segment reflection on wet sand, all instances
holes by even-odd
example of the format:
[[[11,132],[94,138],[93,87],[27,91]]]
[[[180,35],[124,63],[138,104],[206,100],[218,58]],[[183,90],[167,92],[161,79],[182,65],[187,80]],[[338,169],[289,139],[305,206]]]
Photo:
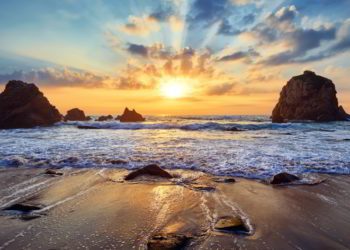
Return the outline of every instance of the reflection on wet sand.
[[[160,246],[182,246],[193,249],[230,249],[234,248],[251,249],[274,249],[316,248],[341,249],[349,246],[350,222],[349,210],[350,180],[347,176],[324,176],[328,181],[314,186],[293,186],[275,187],[252,180],[238,179],[234,182],[218,181],[217,177],[191,171],[171,171],[175,178],[170,180],[152,178],[141,178],[128,182],[123,180],[129,171],[110,169],[83,169],[77,170],[63,169],[64,175],[54,177],[43,174],[41,169],[7,169],[1,171],[0,207],[4,208],[12,204],[22,204],[39,206],[39,210],[19,211],[2,210],[0,218],[0,249],[38,249],[42,248],[77,249],[81,248],[130,249],[156,248]],[[247,235],[234,230],[240,220],[249,231]],[[214,187],[212,190],[193,188],[197,185]],[[224,225],[228,230],[217,230]],[[221,221],[218,225],[219,218],[229,218]]]

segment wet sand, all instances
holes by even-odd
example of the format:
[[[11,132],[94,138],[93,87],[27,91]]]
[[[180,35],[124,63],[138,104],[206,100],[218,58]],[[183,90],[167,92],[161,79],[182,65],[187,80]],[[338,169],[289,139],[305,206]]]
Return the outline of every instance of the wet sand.
[[[56,177],[44,174],[44,169],[23,169],[0,169],[0,205],[1,209],[0,224],[0,249],[147,249],[147,243],[156,234],[179,234],[192,235],[185,249],[350,249],[350,176],[323,175],[327,180],[319,185],[271,186],[258,181],[237,178],[235,183],[214,182],[217,177],[197,172],[185,171],[171,171],[177,178],[170,180],[142,177],[136,180],[127,182],[122,179],[129,171],[113,169],[69,169],[57,170],[65,174]],[[232,215],[240,216],[251,232],[247,235],[216,231],[214,226],[219,217]],[[38,206],[39,210],[33,211],[33,217],[24,217],[20,212],[3,210],[16,203],[23,203]]]

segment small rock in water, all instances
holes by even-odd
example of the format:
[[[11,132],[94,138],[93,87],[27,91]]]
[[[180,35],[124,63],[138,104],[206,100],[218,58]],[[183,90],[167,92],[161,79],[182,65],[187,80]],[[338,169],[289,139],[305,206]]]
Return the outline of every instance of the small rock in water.
[[[69,157],[60,161],[59,162],[59,163],[68,164],[72,164],[77,162],[80,160],[76,157]]]
[[[140,114],[135,111],[135,108],[134,110],[130,110],[127,108],[125,108],[124,113],[120,116],[118,117],[121,123],[122,122],[144,122],[145,120],[145,118]]]
[[[45,172],[45,174],[55,176],[62,176],[63,174],[63,173],[55,171],[56,170],[51,169],[47,169]]]
[[[95,129],[100,129],[98,127],[90,126],[77,126],[78,129],[88,129],[86,130],[92,129],[90,130]]]
[[[280,184],[284,184],[289,183],[300,180],[300,178],[294,175],[284,172],[283,172],[274,176],[270,184],[275,184],[273,185]]]
[[[215,229],[221,231],[227,231],[235,233],[249,233],[250,231],[249,229],[244,222],[239,216],[226,216],[219,218],[215,225]]]
[[[128,162],[124,160],[121,160],[117,159],[115,160],[111,160],[110,163],[114,165],[125,164],[129,163]]]
[[[113,120],[113,116],[112,115],[109,115],[105,116],[101,116],[96,120],[101,122],[104,121]]]
[[[232,128],[228,128],[227,131],[238,132],[244,131],[236,127],[230,127]]]
[[[79,108],[76,108],[69,110],[65,116],[64,119],[65,122],[70,121],[87,121],[91,119],[90,117],[86,117],[86,116],[83,110],[77,109]]]
[[[173,234],[170,234],[166,235],[156,235],[151,238],[147,244],[147,246],[149,250],[177,250],[184,249],[188,244],[191,238],[190,236],[179,234],[180,235]]]
[[[132,172],[125,177],[125,180],[130,180],[134,179],[139,176],[146,175],[150,175],[164,178],[168,178],[169,179],[174,177],[169,173],[161,168],[157,165],[156,164],[152,164],[145,167]]]

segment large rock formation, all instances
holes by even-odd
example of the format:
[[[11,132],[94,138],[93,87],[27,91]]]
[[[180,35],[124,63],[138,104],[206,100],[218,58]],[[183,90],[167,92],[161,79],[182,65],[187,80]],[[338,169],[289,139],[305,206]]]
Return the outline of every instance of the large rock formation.
[[[336,91],[335,86],[331,80],[317,75],[313,72],[309,71],[305,71],[303,75],[296,76],[289,80],[286,86],[284,86],[281,92],[279,101],[272,112],[272,121],[279,123],[291,121],[296,121],[309,120],[321,122],[336,121],[346,120],[350,117],[344,110],[342,106],[338,107],[338,101],[336,95]]]
[[[4,90],[0,95],[0,129],[21,128],[30,128],[38,126],[48,126],[60,121],[63,117],[56,108],[50,104],[47,98],[39,90],[37,86],[20,81],[9,81]]]
[[[90,117],[86,117],[86,116],[83,110],[77,109],[79,108],[75,108],[68,111],[64,118],[64,121],[87,121],[91,119]]]
[[[145,117],[144,119],[141,114],[138,113],[134,110],[131,111],[127,108],[125,108],[123,115],[119,116],[120,123],[121,122],[141,122],[145,121]]]

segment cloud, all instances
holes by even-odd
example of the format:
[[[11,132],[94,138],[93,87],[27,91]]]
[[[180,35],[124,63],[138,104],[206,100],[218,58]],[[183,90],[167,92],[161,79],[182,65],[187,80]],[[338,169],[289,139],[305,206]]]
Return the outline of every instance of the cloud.
[[[270,14],[263,20],[257,24],[249,31],[244,32],[243,36],[253,39],[256,43],[257,51],[261,48],[272,51],[278,44],[282,46],[283,49],[279,52],[271,53],[267,56],[263,56],[259,63],[266,65],[280,65],[294,63],[301,63],[315,61],[330,55],[330,52],[326,52],[322,53],[321,49],[325,47],[323,43],[333,43],[336,39],[337,29],[335,25],[328,24],[326,25],[318,25],[318,27],[311,28],[297,27],[297,19],[300,15],[295,5],[291,5],[282,7],[275,12]],[[347,41],[341,40],[345,43],[338,43],[337,47],[333,46],[332,50],[336,51],[338,49],[347,48]]]
[[[334,52],[335,53],[342,52],[348,49],[350,49],[350,18],[346,20],[345,20],[341,27],[340,28],[337,33],[337,42],[330,50]]]
[[[154,19],[160,22],[164,22],[168,21],[168,20],[171,16],[176,15],[176,11],[173,7],[173,5],[167,3],[164,5],[160,5],[157,10],[156,10],[149,15],[149,17]]]
[[[127,23],[119,27],[119,31],[120,30],[130,35],[141,36],[146,36],[152,33],[160,30],[160,23],[168,23],[170,27],[173,31],[181,31],[184,26],[184,21],[179,14],[177,9],[175,9],[173,4],[169,4],[169,2],[165,2],[165,4],[160,5],[155,11],[148,13],[150,14],[145,14],[140,17],[136,16],[129,16]]]
[[[216,1],[208,0],[195,0],[192,5],[190,11],[187,16],[187,21],[192,29],[199,26],[203,28],[207,28],[215,24],[219,24],[219,28],[216,34],[219,34],[227,36],[236,35],[241,32],[240,28],[237,28],[237,22],[233,23],[230,19],[234,17],[237,19],[235,11],[234,4],[231,0],[214,0]],[[250,22],[249,17],[245,20]]]
[[[192,23],[192,24],[197,23],[203,23],[207,26],[208,26],[218,21],[219,21],[229,13],[230,9],[230,1],[228,0],[214,0],[216,1],[208,0],[195,0],[191,8],[191,11],[188,17],[188,21]]]
[[[226,19],[224,19],[221,23],[220,27],[218,31],[218,34],[227,35],[225,36],[237,35],[241,33],[241,30],[238,29],[234,26]]]
[[[32,82],[40,84],[48,85],[63,86],[69,86],[96,87],[100,87],[104,85],[104,81],[108,78],[104,76],[99,76],[90,72],[78,71],[73,70],[66,68],[61,69],[53,68],[43,68],[34,70],[26,71],[19,70],[12,73],[0,75],[0,83],[4,84],[5,83],[11,80],[20,80],[28,82]]]
[[[240,6],[243,5],[253,4],[257,4],[260,3],[260,0],[231,0],[232,4]]]
[[[146,36],[153,32],[159,31],[160,27],[157,19],[153,17],[149,16],[135,17],[137,16],[130,16],[128,22],[125,24],[119,27],[120,30],[130,35]]]
[[[251,58],[254,57],[258,57],[260,54],[253,49],[249,49],[248,51],[241,51],[235,52],[229,55],[224,56],[218,59],[218,61],[225,62],[231,61],[235,61],[243,59],[247,59],[250,61]]]
[[[318,60],[320,56],[311,55],[307,56],[307,53],[312,50],[320,47],[322,41],[327,41],[335,39],[335,29],[334,27],[327,29],[323,28],[318,30],[312,29],[304,30],[300,29],[285,35],[288,42],[292,49],[287,51],[282,52],[271,56],[265,60],[264,59],[264,64],[269,65],[277,65],[289,63],[297,63],[313,61]]]
[[[276,12],[271,14],[262,22],[257,24],[249,33],[257,40],[261,43],[269,43],[277,40],[282,38],[284,34],[288,32],[292,32],[296,30],[294,23],[296,17],[298,13],[295,6],[294,5],[287,7],[283,7]]]
[[[126,47],[127,52],[128,52],[133,55],[137,55],[145,58],[154,59],[168,59],[172,56],[171,55],[172,52],[170,48],[166,48],[162,43],[154,43],[153,45],[149,46],[138,44],[128,43]]]
[[[148,54],[149,48],[143,45],[129,43],[127,49],[127,51],[131,53],[132,54],[138,55],[144,57],[148,57]]]
[[[213,96],[214,95],[224,95],[230,93],[236,85],[235,83],[222,83],[224,84],[219,84],[208,88],[206,94],[209,95]]]

